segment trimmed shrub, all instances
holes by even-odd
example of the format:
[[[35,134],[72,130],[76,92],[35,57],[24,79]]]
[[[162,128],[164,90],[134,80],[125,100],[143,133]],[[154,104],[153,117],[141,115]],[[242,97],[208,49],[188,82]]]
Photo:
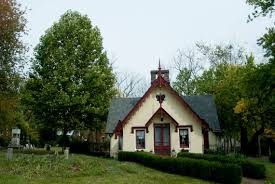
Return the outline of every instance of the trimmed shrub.
[[[79,142],[75,141],[71,143],[70,146],[70,152],[75,153],[80,153],[85,154],[89,153],[89,143],[87,142]]]
[[[137,152],[118,152],[118,160],[125,161],[136,162],[149,167],[166,172],[203,179],[217,182],[221,183],[232,184],[237,184],[241,183],[242,173],[240,166],[233,164],[228,164],[230,163],[223,164],[219,162],[212,162],[204,160],[193,159],[189,158],[179,158],[163,157],[147,153]]]
[[[72,153],[76,153],[90,155],[102,157],[109,157],[109,152],[106,151],[106,147],[109,146],[108,143],[91,143],[86,141],[86,142],[75,141],[70,144],[70,152]]]
[[[264,164],[257,163],[252,161],[250,161],[243,157],[237,157],[237,158],[233,156],[215,155],[206,154],[186,153],[180,153],[179,152],[178,157],[189,158],[204,160],[213,161],[224,163],[230,163],[239,165],[242,169],[243,176],[247,177],[252,178],[260,179],[265,178],[265,169],[266,171]]]
[[[265,170],[266,170],[264,165],[259,163],[256,163],[252,161],[246,160],[245,160],[241,162],[240,165],[242,168],[243,173],[246,173],[243,175],[249,177],[259,179],[265,178]]]
[[[272,152],[269,158],[270,162],[275,163],[275,151],[272,151]]]

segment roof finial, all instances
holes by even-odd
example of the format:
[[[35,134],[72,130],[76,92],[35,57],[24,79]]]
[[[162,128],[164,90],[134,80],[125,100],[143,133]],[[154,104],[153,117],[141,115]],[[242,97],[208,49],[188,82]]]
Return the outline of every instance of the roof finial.
[[[159,61],[159,65],[158,70],[161,71],[160,58]]]

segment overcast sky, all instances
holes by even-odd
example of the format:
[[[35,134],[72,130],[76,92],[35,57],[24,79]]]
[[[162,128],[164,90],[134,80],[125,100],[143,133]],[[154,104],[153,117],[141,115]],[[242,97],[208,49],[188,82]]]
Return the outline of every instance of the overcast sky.
[[[29,34],[23,38],[33,48],[38,42],[41,35],[68,9],[76,10],[83,14],[87,14],[94,25],[98,26],[102,34],[104,47],[107,51],[110,59],[116,58],[115,67],[115,71],[138,73],[149,78],[149,71],[153,69],[157,69],[159,57],[163,66],[170,66],[174,56],[177,54],[177,50],[191,47],[196,42],[201,41],[209,43],[236,43],[242,45],[249,51],[259,54],[263,51],[256,44],[257,40],[266,30],[265,28],[272,24],[268,18],[258,18],[252,22],[246,23],[247,17],[253,10],[252,7],[248,6],[244,0],[152,0],[138,0],[134,1],[126,0],[97,0],[23,0],[18,1],[29,9],[27,15]]]

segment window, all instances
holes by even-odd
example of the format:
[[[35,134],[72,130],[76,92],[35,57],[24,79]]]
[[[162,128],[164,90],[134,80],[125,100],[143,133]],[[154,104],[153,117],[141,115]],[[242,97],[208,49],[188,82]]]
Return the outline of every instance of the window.
[[[145,130],[136,130],[136,149],[145,149]]]
[[[189,134],[188,129],[180,129],[179,132],[180,146],[182,148],[189,148]]]

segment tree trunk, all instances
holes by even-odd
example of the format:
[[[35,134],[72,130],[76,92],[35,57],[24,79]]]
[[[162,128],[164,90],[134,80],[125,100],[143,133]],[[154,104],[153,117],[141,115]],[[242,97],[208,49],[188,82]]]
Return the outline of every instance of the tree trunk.
[[[263,126],[258,130],[256,131],[252,137],[250,142],[249,143],[249,153],[253,155],[257,154],[258,153],[257,149],[258,151],[257,147],[258,143],[258,137],[262,134],[264,133],[264,128]]]
[[[248,143],[248,141],[247,128],[241,124],[241,128],[240,126],[241,130],[240,132],[241,136],[241,153],[246,154],[248,153],[247,147]]]
[[[233,147],[232,142],[232,138],[231,136],[229,140],[230,144],[230,153],[233,149],[232,150]]]
[[[258,156],[261,157],[261,136],[259,134],[258,139]]]
[[[63,129],[62,142],[62,150],[63,152],[66,148],[67,144],[67,134],[68,130],[65,128]]]
[[[234,153],[236,153],[236,139],[235,137],[233,142],[234,146]]]

